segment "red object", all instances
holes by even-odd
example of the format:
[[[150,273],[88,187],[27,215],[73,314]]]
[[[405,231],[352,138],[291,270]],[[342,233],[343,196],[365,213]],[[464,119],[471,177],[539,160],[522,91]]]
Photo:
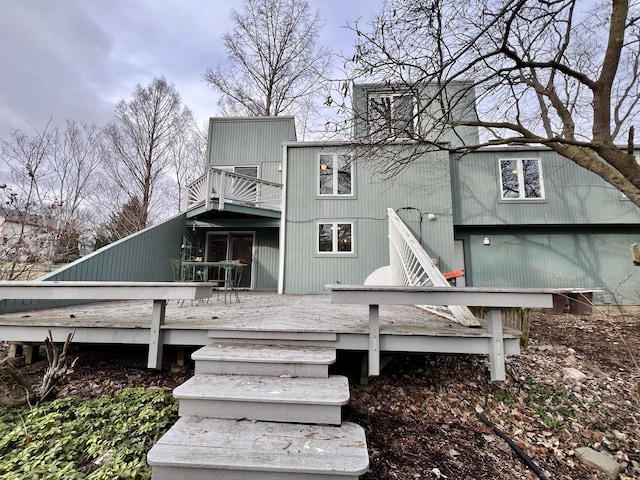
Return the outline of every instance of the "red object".
[[[464,273],[462,269],[458,269],[450,272],[447,272],[443,274],[445,279],[449,280],[451,279],[460,277],[464,275]]]

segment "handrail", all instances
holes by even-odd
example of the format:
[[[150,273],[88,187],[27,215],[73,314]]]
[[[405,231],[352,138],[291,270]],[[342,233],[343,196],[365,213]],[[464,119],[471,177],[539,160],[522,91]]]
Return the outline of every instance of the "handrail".
[[[435,267],[433,261],[393,209],[387,209],[389,221],[389,249],[391,278],[392,284],[402,286],[428,286],[447,287],[451,286],[439,269]],[[451,319],[466,326],[479,326],[479,322],[467,307],[452,305],[448,307],[452,314]]]
[[[224,210],[225,203],[245,205],[260,208],[279,211],[281,207],[282,184],[276,183],[241,174],[230,172],[212,167],[203,175],[190,184],[188,188],[186,207],[187,211],[204,205],[207,209],[211,208],[212,201],[217,201],[217,210]]]

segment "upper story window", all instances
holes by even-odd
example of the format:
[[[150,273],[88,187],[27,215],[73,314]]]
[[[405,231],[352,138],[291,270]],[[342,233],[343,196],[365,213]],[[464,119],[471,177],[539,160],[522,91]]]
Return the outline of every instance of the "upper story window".
[[[258,178],[258,166],[244,165],[236,165],[234,166],[214,166],[214,168],[242,175],[250,176],[251,177]]]
[[[353,164],[351,155],[339,154],[332,153],[328,154],[323,153],[319,155],[319,176],[318,191],[319,195],[336,196],[349,196],[353,195]]]
[[[370,93],[368,96],[368,124],[369,136],[374,139],[397,138],[410,138],[414,136],[415,128],[415,100],[414,96],[408,93]]]
[[[540,159],[499,159],[501,174],[501,198],[504,200],[521,200],[544,199],[544,192],[541,163]]]

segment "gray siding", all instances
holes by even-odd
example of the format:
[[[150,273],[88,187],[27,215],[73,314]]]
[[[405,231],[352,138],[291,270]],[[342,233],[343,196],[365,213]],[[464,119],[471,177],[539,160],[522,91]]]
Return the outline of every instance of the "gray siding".
[[[295,126],[294,119],[289,117],[228,118],[210,118],[209,130],[208,159],[209,166],[248,165],[260,165],[259,177],[264,180],[281,183],[282,147],[282,142],[296,140]]]
[[[276,291],[278,282],[278,261],[279,229],[275,228],[261,229],[256,231],[256,237],[255,255],[253,260],[254,264],[254,280],[253,282],[255,290]]]
[[[70,264],[40,278],[40,280],[63,281],[173,281],[173,274],[169,259],[179,258],[180,248],[185,231],[185,215],[181,214],[158,225],[150,227],[103,248]],[[65,304],[70,302],[45,302],[14,300],[5,300],[0,302],[0,313],[39,307],[46,307]]]
[[[320,293],[328,283],[349,283],[362,284],[368,275],[378,268],[389,264],[387,207],[395,209],[422,242],[429,254],[439,260],[441,270],[448,270],[453,261],[453,232],[448,159],[444,152],[436,152],[425,155],[413,164],[400,176],[385,182],[368,166],[366,157],[355,159],[355,196],[351,198],[324,198],[318,196],[318,156],[320,152],[347,153],[346,147],[301,145],[289,148],[287,172],[286,255],[284,278],[284,290],[289,293]],[[317,222],[330,222],[341,221],[354,223],[354,255],[317,255]],[[436,214],[436,221],[427,221],[428,212]]]
[[[483,151],[473,153],[452,162],[452,177],[454,188],[456,225],[516,225],[537,224],[542,225],[557,224],[635,224],[640,222],[640,209],[627,200],[613,187],[594,174],[549,150],[530,150],[524,151]],[[502,158],[541,158],[545,196],[544,200],[524,201],[502,201],[498,161]]]
[[[610,303],[614,300],[622,304],[640,304],[640,269],[631,262],[629,245],[640,238],[640,226],[627,227],[611,227],[605,231],[593,227],[521,228],[471,229],[458,232],[456,237],[465,240],[465,261],[467,284],[474,286],[499,287],[582,287],[586,288],[603,287],[607,293],[595,296],[594,300],[599,303]],[[483,245],[483,236],[490,236],[490,246]]]

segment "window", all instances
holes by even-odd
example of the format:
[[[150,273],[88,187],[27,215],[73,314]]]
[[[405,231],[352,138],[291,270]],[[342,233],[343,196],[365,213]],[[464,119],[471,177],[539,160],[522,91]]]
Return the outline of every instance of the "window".
[[[320,154],[319,159],[319,195],[353,195],[353,165],[351,155],[335,154]]]
[[[414,121],[415,117],[414,108],[415,103],[413,95],[405,93],[399,93],[395,94],[387,93],[381,93],[368,95],[368,106],[369,134],[371,138],[382,139],[391,137],[402,138],[409,138],[413,137],[414,131]]]
[[[353,253],[353,223],[318,223],[318,253]]]
[[[214,166],[214,168],[234,173],[248,176],[258,178],[258,166]]]
[[[502,200],[523,200],[544,199],[544,193],[541,164],[540,159],[499,159],[501,174]]]

